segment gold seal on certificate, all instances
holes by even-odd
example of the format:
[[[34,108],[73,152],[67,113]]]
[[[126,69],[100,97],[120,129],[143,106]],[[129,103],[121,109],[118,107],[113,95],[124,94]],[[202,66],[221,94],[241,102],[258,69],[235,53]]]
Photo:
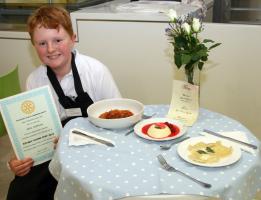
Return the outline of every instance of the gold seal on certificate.
[[[177,80],[173,80],[173,88],[171,104],[167,116],[169,118],[175,119],[181,121],[184,125],[188,126],[192,126],[197,119],[199,111],[199,86],[190,84],[187,82]]]
[[[40,164],[51,159],[53,154],[54,150],[53,138],[59,134],[62,128],[60,120],[50,91],[49,86],[45,86],[9,97],[0,100],[0,107],[2,116],[10,139],[14,150],[16,155],[20,159],[27,157],[31,157],[34,161],[34,165]]]

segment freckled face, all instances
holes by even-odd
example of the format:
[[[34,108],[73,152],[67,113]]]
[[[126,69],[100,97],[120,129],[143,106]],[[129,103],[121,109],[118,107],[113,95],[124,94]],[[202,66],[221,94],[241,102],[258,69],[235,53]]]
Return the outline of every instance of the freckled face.
[[[35,48],[41,61],[45,64],[49,66],[55,71],[63,70],[65,68],[69,69],[71,64],[71,51],[73,48],[75,41],[75,34],[71,37],[65,30],[62,26],[60,27],[59,31],[56,29],[47,29],[43,27],[38,26],[34,31],[33,41],[34,43]]]

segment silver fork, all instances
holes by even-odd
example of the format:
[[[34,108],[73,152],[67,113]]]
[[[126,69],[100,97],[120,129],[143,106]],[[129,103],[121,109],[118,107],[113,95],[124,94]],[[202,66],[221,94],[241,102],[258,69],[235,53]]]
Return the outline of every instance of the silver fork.
[[[211,186],[211,184],[206,183],[199,180],[190,176],[183,172],[178,170],[167,163],[167,162],[164,157],[160,154],[157,156],[158,160],[164,169],[171,172],[177,172],[196,182],[197,183],[206,188],[210,188]]]
[[[144,114],[142,115],[142,119],[147,119],[151,118],[157,114],[158,113],[154,113],[150,115],[146,115]]]
[[[169,150],[173,145],[181,142],[185,140],[191,138],[189,137],[190,136],[178,139],[171,143],[167,145],[160,145],[160,149],[163,150]]]
[[[143,114],[142,117],[142,119],[140,120],[147,119],[151,118],[157,114],[158,113],[154,113],[151,115],[147,115]],[[138,122],[133,125],[132,125],[131,129],[126,132],[125,135],[126,136],[133,132],[134,130],[134,126],[139,122],[141,121],[138,121]]]

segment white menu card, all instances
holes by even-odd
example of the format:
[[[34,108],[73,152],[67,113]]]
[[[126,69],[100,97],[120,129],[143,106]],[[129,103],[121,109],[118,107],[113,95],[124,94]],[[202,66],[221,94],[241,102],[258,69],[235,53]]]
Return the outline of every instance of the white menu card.
[[[190,84],[190,83],[183,81],[177,80],[173,80],[173,85],[172,98],[169,110],[167,116],[169,118],[175,119],[181,121],[184,125],[188,126],[192,126],[195,122],[197,119],[199,111],[199,86]]]

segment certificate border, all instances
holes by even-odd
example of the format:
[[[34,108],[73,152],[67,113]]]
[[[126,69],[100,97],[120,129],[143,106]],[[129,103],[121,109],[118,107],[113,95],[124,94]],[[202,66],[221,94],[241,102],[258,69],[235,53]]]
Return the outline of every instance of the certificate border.
[[[62,128],[58,113],[56,109],[55,105],[49,86],[44,86],[39,88],[38,88],[22,93],[9,97],[0,100],[0,107],[2,114],[3,119],[5,123],[8,133],[12,136],[10,137],[9,135],[9,137],[13,144],[14,150],[16,154],[19,159],[24,158],[24,153],[23,155],[22,147],[19,141],[16,136],[17,134],[16,130],[15,130],[13,121],[11,120],[11,116],[9,112],[8,111],[8,105],[12,104],[16,102],[22,101],[32,97],[34,97],[38,95],[43,95],[46,101],[47,105],[50,110],[51,118],[52,116],[53,125],[55,125],[51,127],[54,129],[55,136],[60,134]],[[50,153],[34,158],[35,163],[39,164],[51,158],[54,152],[50,152]]]

